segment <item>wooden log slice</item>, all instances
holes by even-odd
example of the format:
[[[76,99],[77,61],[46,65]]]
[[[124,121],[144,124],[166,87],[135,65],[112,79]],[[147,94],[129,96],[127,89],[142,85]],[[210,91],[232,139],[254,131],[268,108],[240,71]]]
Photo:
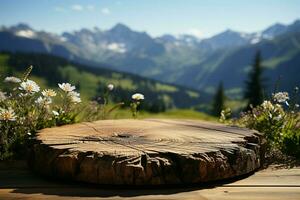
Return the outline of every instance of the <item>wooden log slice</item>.
[[[262,135],[257,132],[243,128],[231,127],[216,123],[188,120],[175,120],[148,119],[144,120],[106,120],[69,125],[41,130],[37,136],[30,163],[35,170],[45,175],[85,182],[101,184],[132,185],[152,185],[198,183],[229,178],[252,172],[260,167],[264,147]]]

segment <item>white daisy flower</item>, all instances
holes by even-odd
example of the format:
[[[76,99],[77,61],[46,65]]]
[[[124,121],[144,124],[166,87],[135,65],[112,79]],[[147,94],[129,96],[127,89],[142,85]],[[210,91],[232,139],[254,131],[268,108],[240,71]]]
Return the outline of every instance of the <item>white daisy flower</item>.
[[[72,103],[80,103],[81,101],[80,97],[80,93],[73,91],[72,91],[68,93],[68,95]]]
[[[12,77],[6,77],[4,80],[4,82],[18,83],[22,82],[21,81],[19,78],[11,76]]]
[[[71,92],[76,89],[76,87],[71,85],[70,83],[61,83],[63,84],[58,84],[59,88],[60,88],[64,91],[67,92]]]
[[[112,91],[114,89],[114,85],[112,84],[108,84],[107,87],[109,91]]]
[[[55,97],[56,96],[56,92],[54,90],[50,89],[46,89],[42,91],[43,96],[46,97]]]
[[[72,103],[80,103],[81,101],[80,97],[80,93],[73,91],[72,91],[68,93],[68,97],[69,97]]]
[[[286,92],[279,92],[273,95],[274,102],[275,101],[280,103],[287,102],[285,101],[289,100],[289,94]]]
[[[80,97],[76,96],[70,96],[71,102],[74,103],[80,103],[81,101]]]
[[[21,83],[19,89],[22,90],[27,91],[25,92],[30,93],[32,94],[36,92],[39,92],[40,91],[40,87],[36,84],[37,83],[33,81],[28,79],[27,81]]]
[[[34,102],[41,106],[47,106],[51,104],[52,102],[51,98],[44,97],[40,97]]]
[[[9,107],[10,108],[6,109],[0,108],[0,120],[7,121],[14,121],[16,120],[16,116],[14,111],[13,109]]]
[[[81,94],[75,91],[72,91],[68,93],[68,96],[73,97],[79,97],[80,95]]]
[[[135,100],[139,101],[140,100],[144,100],[144,95],[140,93],[136,93],[132,95],[132,99]]]

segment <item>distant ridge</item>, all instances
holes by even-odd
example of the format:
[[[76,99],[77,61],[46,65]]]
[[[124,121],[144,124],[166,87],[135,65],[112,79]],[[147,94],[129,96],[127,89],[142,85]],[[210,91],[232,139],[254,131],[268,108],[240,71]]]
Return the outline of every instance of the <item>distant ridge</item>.
[[[15,52],[28,52],[45,53],[62,57],[72,61],[89,64],[108,63],[103,65],[110,69],[137,74],[142,76],[190,87],[200,90],[205,90],[212,93],[219,81],[224,81],[224,85],[228,93],[239,95],[243,89],[243,83],[246,75],[247,69],[251,64],[254,52],[261,49],[267,70],[266,74],[271,81],[281,68],[289,64],[288,67],[295,68],[299,65],[297,57],[299,53],[299,43],[300,20],[296,20],[294,23],[287,25],[277,23],[259,32],[253,33],[243,33],[232,30],[227,30],[212,37],[204,39],[200,39],[190,35],[185,35],[175,36],[167,34],[156,38],[152,37],[145,32],[134,31],[124,24],[120,23],[108,30],[102,30],[98,28],[88,29],[83,29],[71,32],[66,32],[60,35],[41,31],[36,31],[28,25],[23,23],[9,27],[2,27],[0,30],[0,50]],[[234,74],[239,77],[232,79],[226,75]],[[289,80],[294,85],[295,81]]]

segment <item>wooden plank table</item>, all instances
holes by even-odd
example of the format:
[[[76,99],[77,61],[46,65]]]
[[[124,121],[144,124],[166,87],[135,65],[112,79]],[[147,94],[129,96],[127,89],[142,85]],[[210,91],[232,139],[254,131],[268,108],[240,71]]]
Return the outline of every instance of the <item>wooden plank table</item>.
[[[0,169],[0,200],[36,200],[40,199],[53,200],[64,200],[68,199],[75,200],[80,200],[85,199],[89,200],[118,199],[123,200],[127,199],[142,200],[165,200],[169,199],[178,200],[225,200],[229,199],[234,200],[242,200],[246,199],[257,200],[282,200],[286,199],[293,200],[300,200],[300,168],[284,169],[277,170],[267,169],[258,172],[248,177],[238,180],[232,180],[226,183],[222,183],[218,182],[210,185],[197,185],[186,187],[171,187],[135,188],[122,188],[114,186],[99,186],[75,183],[69,183],[52,180],[47,180],[34,174],[26,168],[17,169],[13,167],[4,169]]]

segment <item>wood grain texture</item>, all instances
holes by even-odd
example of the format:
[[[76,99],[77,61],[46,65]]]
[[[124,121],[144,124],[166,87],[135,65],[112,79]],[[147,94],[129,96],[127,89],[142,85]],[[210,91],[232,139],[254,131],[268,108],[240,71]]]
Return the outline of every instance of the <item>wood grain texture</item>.
[[[70,125],[42,130],[37,137],[37,143],[34,148],[30,163],[35,170],[45,175],[91,183],[125,185],[151,185],[195,183],[211,181],[234,177],[251,172],[260,167],[262,154],[264,153],[264,141],[261,134],[251,130],[226,126],[221,124],[188,120],[162,120],[148,119],[146,120],[108,120]]]

